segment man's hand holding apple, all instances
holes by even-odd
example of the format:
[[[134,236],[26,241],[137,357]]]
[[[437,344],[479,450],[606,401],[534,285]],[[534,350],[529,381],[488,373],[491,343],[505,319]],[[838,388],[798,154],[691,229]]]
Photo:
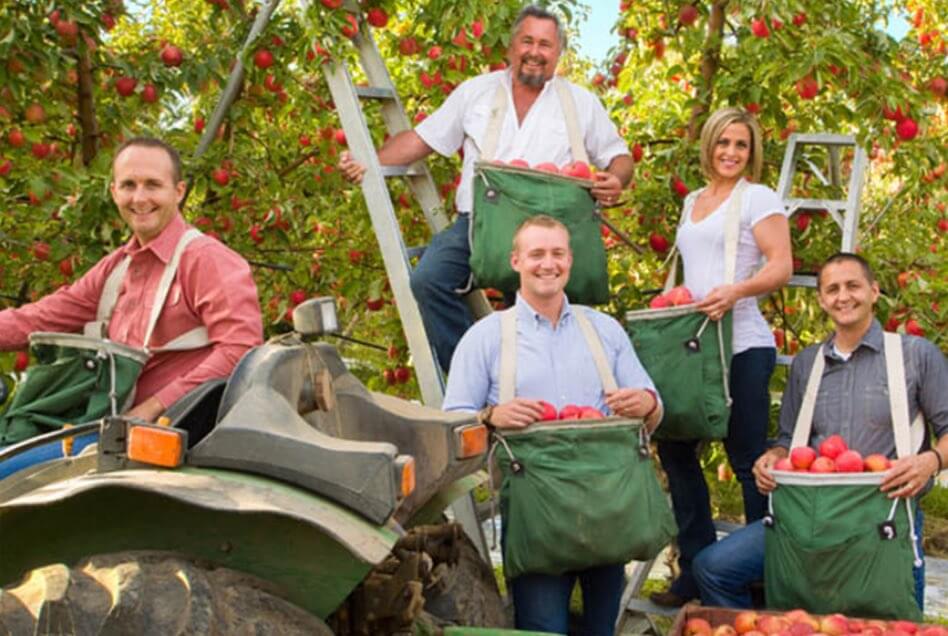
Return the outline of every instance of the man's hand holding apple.
[[[543,416],[544,408],[540,401],[523,398],[516,398],[508,402],[495,406],[492,411],[489,424],[499,429],[517,429],[524,428],[537,421]]]
[[[777,461],[788,456],[787,449],[780,447],[775,447],[770,449],[758,458],[753,467],[752,472],[755,478],[755,482],[758,489],[761,493],[766,495],[775,489],[777,484],[773,476],[770,472]]]

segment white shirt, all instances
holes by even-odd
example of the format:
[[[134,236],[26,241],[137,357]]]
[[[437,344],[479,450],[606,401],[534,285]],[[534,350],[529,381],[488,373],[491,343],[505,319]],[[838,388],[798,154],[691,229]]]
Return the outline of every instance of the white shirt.
[[[452,156],[463,144],[464,156],[460,183],[456,196],[457,210],[463,213],[471,212],[473,205],[473,184],[474,165],[480,156],[480,148],[483,144],[498,83],[502,82],[507,91],[508,104],[498,141],[495,159],[506,161],[520,158],[532,165],[549,161],[561,167],[572,161],[566,125],[558,94],[552,83],[548,81],[522,121],[518,123],[512,95],[511,71],[509,69],[480,75],[465,81],[454,90],[440,108],[418,125],[415,130],[425,143],[443,156]],[[578,122],[591,163],[604,170],[616,156],[628,154],[628,149],[598,98],[588,91],[569,83],[576,106]]]
[[[699,190],[686,197],[682,214],[684,220],[677,232],[676,243],[681,253],[684,266],[684,283],[696,300],[700,300],[715,287],[724,284],[724,239],[725,211],[736,188],[726,200],[708,216],[695,224],[690,217]],[[787,214],[781,201],[774,191],[760,184],[749,184],[744,191],[741,207],[741,217],[735,276],[735,282],[743,281],[753,276],[761,263],[762,253],[753,235],[753,228],[760,221],[774,214]],[[756,347],[776,347],[772,331],[760,312],[756,298],[743,298],[734,305],[732,348],[734,354]]]

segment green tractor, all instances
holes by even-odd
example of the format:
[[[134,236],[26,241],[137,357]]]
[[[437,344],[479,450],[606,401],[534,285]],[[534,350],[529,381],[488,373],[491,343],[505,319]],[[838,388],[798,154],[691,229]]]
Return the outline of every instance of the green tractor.
[[[97,429],[99,442],[76,454],[23,469],[0,481],[0,601],[0,634],[293,634],[502,633],[499,629],[464,631],[459,625],[502,628],[510,623],[491,568],[459,525],[445,520],[447,506],[487,479],[483,469],[488,433],[472,416],[447,413],[368,390],[350,373],[334,347],[306,340],[337,328],[332,300],[314,299],[296,308],[293,331],[246,353],[230,378],[205,384],[173,406],[159,425],[115,417],[43,435],[0,452],[0,461],[39,443],[62,442]]]

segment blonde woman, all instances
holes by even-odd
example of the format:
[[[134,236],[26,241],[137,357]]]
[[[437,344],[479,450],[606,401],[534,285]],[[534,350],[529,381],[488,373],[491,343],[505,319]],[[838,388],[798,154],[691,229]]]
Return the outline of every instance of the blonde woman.
[[[769,415],[769,380],[775,364],[776,350],[772,332],[758,308],[757,298],[782,287],[792,275],[791,246],[787,214],[776,192],[758,183],[763,161],[761,131],[753,116],[740,108],[724,108],[710,115],[701,132],[699,160],[708,185],[686,197],[676,241],[684,266],[684,283],[699,302],[699,308],[715,321],[732,311],[733,326],[730,389],[733,401],[728,434],[723,444],[742,488],[746,521],[750,522],[764,515],[766,500],[757,490],[752,472],[753,463],[764,451]],[[701,549],[715,541],[708,490],[697,456],[697,442],[659,441],[658,448],[662,464],[668,476],[679,533],[680,566],[681,574],[668,591],[653,594],[651,599],[659,605],[676,606],[698,597],[698,589],[691,572],[691,561]],[[725,211],[734,196],[740,197],[740,224],[734,283],[724,284],[724,259]]]

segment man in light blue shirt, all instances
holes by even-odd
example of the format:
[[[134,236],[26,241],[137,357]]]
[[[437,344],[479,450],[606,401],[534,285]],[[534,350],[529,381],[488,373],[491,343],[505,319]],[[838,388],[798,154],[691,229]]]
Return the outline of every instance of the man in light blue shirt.
[[[516,375],[514,399],[499,404],[500,382],[501,319],[498,312],[479,321],[461,338],[452,360],[443,409],[479,413],[479,420],[495,428],[523,428],[539,420],[543,413],[542,399],[559,409],[569,404],[595,407],[606,414],[644,419],[649,430],[655,429],[663,413],[654,385],[637,358],[626,333],[615,319],[589,308],[570,305],[564,292],[572,262],[568,230],[557,220],[540,215],[523,222],[514,237],[510,263],[521,279],[516,304]],[[613,564],[561,575],[525,574],[510,581],[518,629],[567,633],[569,595],[577,577],[584,591],[584,634],[613,634],[623,585],[624,564]],[[577,311],[583,311],[599,337],[608,364],[619,388],[605,393],[592,353],[576,319]]]

